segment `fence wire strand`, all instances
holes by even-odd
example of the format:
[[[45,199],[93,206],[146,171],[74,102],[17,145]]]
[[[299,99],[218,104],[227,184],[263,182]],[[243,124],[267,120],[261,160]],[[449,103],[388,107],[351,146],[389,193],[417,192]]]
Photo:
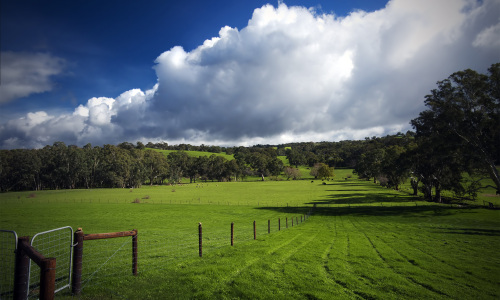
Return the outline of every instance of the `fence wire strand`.
[[[15,266],[15,253],[17,246],[17,235],[14,231],[0,230],[0,299],[13,299],[14,270]]]
[[[117,290],[113,289],[117,277],[124,278],[133,276],[130,268],[132,259],[131,246],[133,240],[129,237],[102,239],[93,241],[89,240],[84,242],[82,274],[82,294],[78,298],[92,297],[106,295],[116,298],[127,299]],[[163,228],[160,234],[156,231],[149,232],[145,230],[141,232],[138,245],[139,251],[139,275],[141,270],[152,269],[161,271],[170,269],[173,264],[178,264],[197,256],[199,251],[199,238],[197,225],[193,224],[193,228]],[[72,239],[68,240],[68,233],[56,231],[37,235],[32,240],[32,245],[46,257],[57,257],[56,290],[68,282],[72,261],[67,249],[73,244]],[[257,238],[268,234],[291,229],[292,216],[288,217],[289,225],[287,229],[286,224],[286,218],[276,213],[263,220],[259,213],[245,215],[245,220],[235,221],[234,230],[234,244],[246,243],[254,240],[253,220],[256,221]],[[231,237],[230,224],[223,224],[215,222],[207,222],[203,227],[203,255],[231,246]],[[14,251],[7,235],[3,234],[0,237],[0,253],[12,252],[12,255],[2,255],[2,257],[10,257],[11,261],[2,260],[1,299],[10,299],[8,294],[13,284],[7,284],[8,280],[13,282],[15,258]],[[29,298],[34,298],[38,296],[40,276],[40,268],[32,263]],[[295,222],[294,226],[299,226],[302,220],[300,216],[293,216]],[[12,279],[4,278],[4,274],[12,274]],[[64,273],[60,272],[60,266],[66,266]],[[4,290],[4,285],[10,286]],[[280,229],[278,223],[280,217]]]
[[[58,292],[70,285],[70,281],[72,241],[73,231],[70,227],[63,227],[34,235],[31,241],[31,245],[46,258],[52,257],[56,258],[56,274],[55,291]],[[29,298],[33,298],[38,297],[39,291],[40,273],[40,269],[34,262],[30,261]]]

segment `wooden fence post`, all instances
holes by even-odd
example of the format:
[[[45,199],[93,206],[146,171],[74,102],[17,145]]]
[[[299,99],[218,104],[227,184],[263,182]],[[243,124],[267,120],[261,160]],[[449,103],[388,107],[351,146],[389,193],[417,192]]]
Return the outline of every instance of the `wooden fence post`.
[[[28,293],[29,264],[30,260],[23,247],[20,247],[21,243],[29,243],[29,236],[18,237],[18,248],[16,252],[15,263],[14,286],[13,299],[27,299]]]
[[[268,218],[268,235],[270,232],[270,221]]]
[[[256,240],[256,221],[254,220],[253,224],[254,236],[254,240]]]
[[[199,226],[199,256],[202,257],[202,224],[200,221]]]
[[[72,295],[79,295],[81,292],[81,282],[82,272],[83,248],[84,234],[82,228],[78,228],[76,232],[74,232],[74,240],[73,259],[72,282]]]
[[[291,220],[292,220],[291,226],[292,225],[293,228],[294,224],[294,220],[292,216]]]
[[[234,222],[232,222],[231,225],[231,246],[235,245],[234,244]]]
[[[138,267],[138,233],[136,229],[132,230],[135,231],[135,235],[133,236],[132,237],[132,273],[135,277],[137,275]]]
[[[31,258],[40,268],[40,289],[39,298],[43,300],[47,299],[49,300],[54,299],[55,287],[56,258],[46,258],[29,244],[29,237],[25,236],[25,237],[18,238],[18,246],[16,254],[15,276],[14,289],[14,299],[27,299],[29,287],[28,285],[29,271],[29,264]]]
[[[281,228],[280,223],[280,218],[278,218],[278,231],[280,231],[280,226]]]
[[[54,299],[55,288],[56,270],[56,258],[46,258],[41,261],[40,269],[40,299]]]

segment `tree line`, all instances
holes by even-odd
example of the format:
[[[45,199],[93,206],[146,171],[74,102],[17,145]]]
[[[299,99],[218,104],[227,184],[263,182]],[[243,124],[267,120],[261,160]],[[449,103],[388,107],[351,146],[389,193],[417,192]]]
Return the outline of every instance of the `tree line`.
[[[144,184],[178,183],[183,178],[189,178],[191,182],[213,180],[220,181],[241,180],[248,176],[258,176],[262,178],[284,174],[287,179],[300,179],[301,175],[297,168],[304,165],[310,167],[312,176],[326,178],[332,176],[330,169],[336,167],[353,168],[360,178],[367,178],[390,188],[399,189],[400,185],[409,180],[415,194],[420,190],[428,200],[440,202],[442,190],[453,191],[457,197],[474,198],[481,186],[479,180],[490,177],[497,191],[500,190],[500,180],[496,166],[500,161],[500,62],[489,67],[488,74],[481,74],[469,69],[452,74],[446,79],[437,83],[437,88],[424,98],[427,109],[411,121],[414,131],[381,137],[373,137],[355,141],[290,143],[279,145],[257,145],[250,147],[193,146],[188,144],[172,145],[165,143],[124,143],[113,145],[79,147],[58,142],[40,149],[0,150],[0,191],[55,189],[129,187],[139,187]],[[183,151],[199,151],[234,155],[235,160],[229,160],[217,155],[193,157]],[[175,150],[166,156],[152,149]],[[291,166],[285,166],[279,156],[286,156]]]
[[[485,178],[491,178],[498,195],[500,191],[500,179],[497,167],[500,161],[500,63],[495,63],[488,70],[488,74],[481,74],[469,69],[454,73],[444,80],[437,82],[437,88],[432,90],[425,98],[426,109],[410,122],[415,130],[414,138],[395,142],[392,138],[381,141],[374,140],[362,153],[355,169],[361,177],[377,179],[383,184],[396,189],[408,178],[416,196],[419,189],[429,201],[442,202],[441,191],[446,190],[454,192],[456,197],[475,198],[481,186],[480,181]]]
[[[137,188],[145,184],[177,184],[184,178],[189,178],[192,183],[198,180],[226,181],[243,179],[248,176],[255,175],[262,177],[277,176],[284,170],[284,164],[277,156],[276,150],[272,148],[252,148],[253,152],[244,147],[237,148],[233,160],[228,160],[221,156],[216,155],[193,157],[182,151],[175,151],[165,155],[155,150],[140,146],[140,141],[137,146],[128,143],[122,143],[118,145],[105,145],[101,147],[88,144],[81,148],[73,145],[68,146],[61,142],[57,142],[50,146],[46,146],[41,149],[26,149],[4,150],[0,151],[0,191],[10,191],[56,189],[95,188]]]

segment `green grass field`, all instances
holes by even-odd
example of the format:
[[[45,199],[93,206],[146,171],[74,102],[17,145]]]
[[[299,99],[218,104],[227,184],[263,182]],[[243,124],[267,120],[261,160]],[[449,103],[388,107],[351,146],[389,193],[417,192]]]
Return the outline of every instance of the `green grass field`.
[[[218,153],[207,152],[201,151],[183,151],[190,156],[195,157],[204,156],[208,156],[214,155],[223,157],[228,160],[230,160],[234,159],[234,155],[229,155],[224,152]],[[145,149],[150,149],[161,153],[165,155],[166,157],[167,155],[173,152],[180,152],[177,150],[164,150],[151,148],[147,148]]]
[[[351,170],[336,170],[335,180],[323,183],[319,180],[210,183],[187,184],[175,186],[145,186],[139,189],[76,190],[10,193],[0,194],[0,228],[14,230],[20,235],[32,235],[38,232],[63,226],[82,227],[85,233],[109,232],[139,229],[139,276],[131,276],[131,238],[123,238],[85,242],[82,298],[93,299],[111,298],[142,299],[234,299],[389,299],[498,299],[500,295],[500,211],[486,209],[480,206],[443,205],[419,201],[404,191],[398,192],[352,178],[344,180]],[[203,258],[198,256],[198,222],[203,223]],[[230,246],[230,222],[235,224],[234,246]],[[257,225],[257,240],[253,240],[253,220]],[[58,297],[69,297],[69,292],[61,291]],[[316,205],[307,222],[304,216]],[[268,219],[272,232],[268,234]],[[278,218],[282,227],[278,231]],[[131,203],[138,198],[140,203]]]

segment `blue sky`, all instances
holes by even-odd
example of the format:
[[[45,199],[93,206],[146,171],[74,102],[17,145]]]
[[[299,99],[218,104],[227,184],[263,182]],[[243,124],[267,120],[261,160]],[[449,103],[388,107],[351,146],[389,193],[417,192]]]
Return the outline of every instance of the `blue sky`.
[[[226,25],[239,28],[245,27],[252,15],[254,9],[270,3],[276,6],[279,2],[259,1],[235,1],[231,0],[203,1],[196,0],[178,1],[96,1],[61,1],[18,0],[1,2],[1,51],[45,52],[64,59],[68,65],[54,81],[58,85],[49,93],[35,94],[1,108],[10,115],[12,112],[23,113],[28,109],[46,109],[48,103],[57,108],[72,109],[75,102],[80,104],[95,96],[116,97],[124,91],[134,88],[149,89],[156,83],[156,76],[152,67],[155,59],[163,52],[175,46],[180,45],[189,51],[195,48],[205,40],[218,35],[219,30]],[[328,13],[333,12],[339,15],[345,15],[356,9],[373,10],[383,8],[387,1],[356,1],[287,1],[286,5],[299,5],[307,7],[317,7]]]
[[[1,25],[0,148],[25,148],[38,147],[58,141],[76,145],[145,141],[179,143],[230,145],[352,139],[410,130],[408,122],[422,110],[424,97],[436,84],[454,71],[470,68],[485,72],[488,66],[500,60],[500,27],[498,17],[500,1],[447,0],[429,1],[394,0],[390,1],[288,1],[282,2],[246,1],[27,1],[0,1]]]

